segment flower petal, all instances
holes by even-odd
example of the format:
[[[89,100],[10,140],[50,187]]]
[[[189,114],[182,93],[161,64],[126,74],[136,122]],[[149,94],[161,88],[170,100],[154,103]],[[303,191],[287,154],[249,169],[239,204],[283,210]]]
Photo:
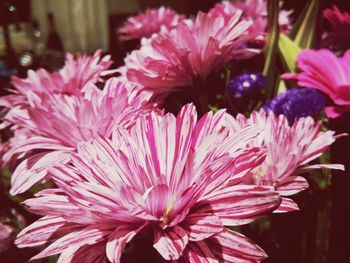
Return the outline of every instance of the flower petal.
[[[104,239],[107,235],[111,233],[113,225],[107,224],[97,224],[91,225],[86,227],[79,230],[74,231],[58,239],[41,252],[32,258],[30,260],[38,259],[42,258],[61,253],[66,249],[72,246],[81,246],[95,244]]]
[[[299,209],[298,205],[291,199],[283,197],[280,205],[277,209],[272,212],[275,213],[283,213],[287,212],[298,211]]]
[[[69,263],[73,262],[82,263],[106,263],[107,261],[105,250],[105,244],[106,243],[102,242],[101,243],[92,245],[91,246],[87,245],[81,246],[83,247],[77,246],[72,246],[68,248],[63,251],[58,259],[57,263]]]
[[[200,242],[190,242],[186,248],[183,254],[183,258],[180,258],[179,263],[219,263],[218,258],[217,260],[215,256],[208,245],[204,242],[202,241],[198,241]]]
[[[259,262],[267,257],[266,253],[259,247],[255,244],[251,242],[248,238],[243,235],[233,231],[226,229],[225,230],[211,238],[205,241],[208,246],[211,250],[215,256],[215,258],[219,260],[219,262],[230,262],[235,263],[239,262],[244,263]]]
[[[154,244],[153,246],[162,256],[166,260],[175,260],[179,259],[188,242],[188,238],[187,234],[185,230],[179,226],[173,226],[175,227],[164,229],[164,230],[158,228],[155,232]]]
[[[199,241],[208,238],[213,235],[223,230],[222,222],[218,217],[213,214],[207,213],[196,213],[196,212],[186,216],[185,220],[180,224],[183,229],[187,231],[190,241]]]
[[[69,161],[69,156],[66,152],[56,151],[51,152],[45,152],[36,154],[28,158],[21,162],[14,172],[12,176],[11,181],[12,186],[10,192],[11,195],[15,195],[23,192],[27,190],[35,184],[45,178],[47,174],[47,169],[52,165],[56,163],[64,163]]]
[[[156,185],[150,189],[146,192],[145,201],[146,208],[149,212],[152,215],[158,218],[159,218],[164,215],[168,201],[168,198],[169,190],[167,186],[163,184],[159,184],[161,185]]]
[[[113,232],[110,236],[106,247],[106,253],[109,260],[114,263],[119,263],[124,248],[127,243],[144,227],[144,225],[140,226],[136,225],[130,225],[122,224],[118,226],[117,226]]]
[[[32,247],[42,245],[54,241],[59,237],[63,235],[67,234],[76,230],[79,228],[79,224],[70,223],[66,222],[63,218],[56,216],[46,216],[41,218],[32,224],[28,226],[19,233],[15,242],[15,243],[19,248],[28,247]]]
[[[279,206],[281,199],[278,193],[274,191],[269,187],[264,187],[249,185],[239,185],[235,186],[229,187],[216,191],[211,194],[206,196],[204,200],[201,201],[197,204],[196,209],[200,209],[201,212],[213,213],[221,219],[224,225],[230,225],[232,226],[245,224],[255,220],[256,217],[272,211]]]
[[[276,190],[280,195],[285,196],[293,195],[308,188],[309,185],[306,179],[300,176],[290,176],[288,177],[277,185]]]

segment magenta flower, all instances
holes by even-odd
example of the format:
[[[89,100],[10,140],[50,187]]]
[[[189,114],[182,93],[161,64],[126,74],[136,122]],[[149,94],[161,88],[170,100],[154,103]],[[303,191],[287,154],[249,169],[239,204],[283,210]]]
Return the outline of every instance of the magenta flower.
[[[87,86],[83,96],[71,96],[59,94],[55,94],[48,97],[44,97],[43,107],[33,107],[26,110],[21,110],[21,115],[14,119],[9,118],[5,120],[13,125],[18,132],[21,137],[13,137],[11,148],[5,155],[3,159],[7,160],[14,154],[19,154],[23,155],[30,152],[31,154],[20,163],[15,170],[12,176],[12,183],[11,194],[18,194],[28,189],[36,183],[47,177],[47,170],[51,164],[58,162],[67,162],[69,154],[76,149],[79,142],[86,141],[97,135],[109,137],[117,126],[130,127],[138,116],[149,110],[147,103],[151,95],[146,92],[141,92],[134,86],[129,86],[112,78],[107,82],[103,92],[94,86]]]
[[[338,57],[330,51],[325,49],[320,50],[306,50],[299,54],[297,61],[297,65],[301,72],[294,74],[287,73],[281,76],[288,79],[296,79],[299,86],[314,88],[319,90],[328,95],[335,105],[325,108],[326,115],[330,118],[335,118],[350,110],[350,51],[347,51],[342,57]]]
[[[236,12],[228,22],[221,16],[213,17],[200,12],[194,20],[185,20],[169,32],[162,32],[152,37],[151,39],[143,40],[141,48],[128,55],[125,60],[125,67],[120,70],[128,79],[141,85],[157,94],[163,93],[164,94],[175,90],[180,87],[193,85],[199,79],[204,79],[209,73],[219,70],[228,62],[233,59],[237,59],[250,56],[255,53],[251,50],[243,48],[242,45],[255,36],[246,32],[252,23],[241,19],[241,12]]]
[[[144,37],[149,38],[152,34],[160,32],[162,27],[163,27],[169,30],[176,26],[180,21],[184,20],[184,16],[177,14],[176,12],[169,8],[163,6],[157,9],[149,9],[135,16],[129,17],[124,24],[119,30],[121,40],[140,39]]]
[[[349,29],[350,31],[350,13],[346,12],[341,12],[334,4],[333,8],[326,9],[323,14],[325,18],[329,21],[331,25],[331,29],[330,40],[337,46],[341,48],[349,48],[350,36]]]
[[[279,196],[271,188],[251,185],[240,185],[246,174],[260,164],[265,153],[256,148],[246,148],[247,143],[257,136],[257,129],[250,126],[232,134],[223,126],[226,114],[222,111],[215,114],[208,113],[196,124],[196,111],[192,105],[185,105],[177,117],[170,114],[161,116],[153,112],[148,116],[140,118],[130,130],[119,129],[113,134],[112,139],[97,137],[92,141],[80,144],[76,155],[72,156],[72,165],[56,165],[50,171],[59,188],[41,191],[35,198],[24,201],[30,211],[45,216],[19,233],[16,243],[18,247],[30,247],[50,244],[32,259],[38,259],[56,254],[61,254],[59,262],[101,262],[107,258],[112,262],[119,262],[125,246],[137,236],[147,236],[151,238],[150,249],[154,248],[164,260],[175,262],[259,262],[267,255],[257,246],[242,235],[223,227],[249,223],[255,218],[276,208],[280,202]]]
[[[334,165],[330,164],[316,165],[306,165],[323,154],[335,140],[333,131],[321,132],[321,122],[316,122],[310,117],[296,119],[291,127],[289,126],[287,118],[283,115],[275,116],[272,112],[268,113],[262,110],[259,112],[253,112],[248,120],[244,115],[238,115],[236,119],[230,117],[229,124],[232,130],[238,130],[250,125],[257,127],[261,130],[261,134],[257,138],[252,144],[252,146],[261,147],[266,147],[267,151],[266,158],[259,168],[252,173],[251,177],[248,181],[257,185],[264,186],[272,186],[282,196],[288,196],[293,195],[307,188],[308,184],[305,178],[299,176],[300,173],[309,169],[321,168],[344,169],[343,165]],[[283,197],[281,205],[275,212],[287,212],[299,209],[297,204],[289,198]]]
[[[109,56],[105,56],[101,59],[101,50],[95,52],[93,56],[78,56],[75,60],[72,54],[67,53],[64,67],[59,72],[49,73],[44,69],[40,69],[36,71],[30,70],[28,72],[28,77],[24,79],[13,77],[11,83],[14,87],[11,95],[5,96],[0,99],[0,106],[4,107],[6,111],[10,111],[15,107],[24,107],[36,105],[40,105],[43,103],[42,98],[49,95],[56,94],[65,94],[70,95],[75,94],[80,94],[82,89],[89,84],[94,84],[101,80],[101,77],[115,72],[115,70],[108,70],[112,63]]]

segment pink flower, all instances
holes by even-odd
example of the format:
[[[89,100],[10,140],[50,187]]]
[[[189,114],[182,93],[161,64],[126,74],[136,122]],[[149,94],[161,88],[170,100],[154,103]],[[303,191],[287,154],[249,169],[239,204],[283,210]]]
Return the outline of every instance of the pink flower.
[[[253,25],[249,29],[252,33],[256,33],[259,37],[263,37],[266,30],[267,24],[267,15],[268,17],[267,8],[267,1],[261,0],[248,0],[244,1],[235,1],[234,3],[230,1],[223,1],[217,4],[210,10],[208,14],[213,17],[220,16],[224,17],[228,21],[234,13],[235,14],[240,9],[243,13],[243,18],[247,20],[252,21]],[[283,32],[288,33],[291,27],[291,20],[290,15],[294,11],[280,10],[279,16],[279,20],[280,30]]]
[[[28,77],[24,79],[13,77],[11,83],[14,87],[12,91],[12,95],[5,96],[0,99],[0,106],[4,107],[6,111],[10,111],[14,107],[24,107],[36,105],[40,105],[43,103],[42,98],[49,95],[56,94],[65,94],[70,95],[75,94],[80,94],[82,89],[87,85],[96,83],[102,80],[100,77],[111,74],[116,70],[108,70],[112,63],[109,56],[105,56],[101,59],[101,50],[97,50],[92,56],[78,56],[75,60],[72,54],[67,53],[64,67],[59,72],[49,73],[44,69],[40,69],[36,71],[30,70],[28,72]]]
[[[297,65],[301,72],[296,74],[290,74],[288,73],[281,76],[288,79],[296,79],[299,86],[314,88],[319,90],[328,95],[334,103],[334,106],[326,107],[325,112],[329,118],[335,118],[341,115],[341,114],[350,110],[350,51],[347,51],[342,57],[338,57],[330,51],[325,49],[320,50],[306,50],[299,54],[297,61]]]
[[[13,227],[11,227],[8,225],[0,223],[0,255],[3,253],[5,253],[11,245],[12,245],[16,235]]]
[[[4,120],[14,125],[15,130],[24,130],[19,134],[23,137],[14,137],[11,147],[12,149],[5,154],[4,159],[8,160],[13,154],[19,154],[23,155],[30,152],[32,153],[29,157],[25,158],[17,167],[12,176],[12,183],[11,194],[18,194],[28,189],[36,183],[47,177],[47,170],[51,164],[58,162],[68,162],[69,153],[74,152],[79,142],[86,141],[97,135],[109,137],[114,129],[119,126],[128,128],[135,122],[135,118],[149,110],[147,103],[151,95],[146,92],[141,92],[134,86],[129,86],[112,78],[107,82],[103,92],[92,85],[84,87],[86,90],[83,96],[71,96],[59,94],[55,94],[48,97],[43,97],[43,107],[33,107],[26,110],[21,110],[21,115],[16,114],[17,118],[13,119],[9,118]]]
[[[56,165],[50,171],[59,188],[41,191],[36,197],[25,202],[30,211],[45,216],[19,233],[16,243],[18,247],[31,247],[52,243],[32,259],[37,259],[56,254],[61,254],[59,262],[99,262],[107,259],[112,262],[119,262],[125,246],[137,236],[149,236],[152,240],[150,245],[166,260],[175,262],[260,262],[267,255],[259,248],[242,235],[223,227],[245,224],[254,220],[257,216],[270,211],[278,206],[280,201],[278,194],[272,191],[268,187],[239,185],[249,171],[260,164],[265,153],[256,148],[246,148],[247,143],[257,135],[257,129],[249,127],[231,134],[223,125],[226,114],[222,111],[215,114],[209,113],[196,123],[196,111],[192,105],[185,105],[176,118],[171,113],[161,117],[153,112],[148,116],[140,118],[130,130],[118,129],[110,139],[97,137],[92,142],[79,144],[77,155],[72,156],[72,166]]]
[[[160,32],[161,28],[164,27],[169,30],[176,26],[180,21],[184,20],[184,16],[177,14],[176,12],[169,8],[163,6],[158,9],[149,9],[135,16],[129,17],[124,24],[119,30],[122,40],[139,39],[144,37],[148,38],[154,33]]]
[[[238,115],[236,119],[230,117],[229,126],[234,130],[238,130],[250,125],[252,125],[260,129],[261,133],[251,145],[258,147],[267,147],[267,154],[266,158],[259,168],[253,172],[249,182],[262,186],[272,186],[282,196],[288,196],[293,195],[307,188],[308,184],[306,180],[298,174],[309,169],[322,168],[344,169],[343,165],[333,165],[329,164],[319,165],[306,165],[310,162],[322,155],[335,140],[333,131],[321,132],[321,122],[316,122],[310,117],[297,119],[290,128],[287,118],[283,115],[276,116],[272,113],[267,114],[262,110],[259,112],[253,112],[248,120],[244,115]],[[281,205],[275,212],[287,212],[299,209],[297,204],[291,199],[283,197]]]
[[[241,19],[241,12],[236,12],[228,22],[221,16],[213,17],[200,12],[194,20],[187,20],[182,22],[169,32],[162,32],[152,37],[151,39],[143,40],[141,48],[128,55],[125,60],[125,67],[119,70],[124,73],[128,79],[141,85],[157,94],[163,94],[175,91],[180,87],[191,85],[200,79],[204,79],[211,72],[220,70],[223,66],[231,60],[250,56],[255,53],[251,50],[242,48],[243,43],[254,37],[247,32],[251,23]]]
[[[332,42],[341,48],[349,48],[350,34],[349,32],[350,28],[350,13],[345,12],[341,12],[334,4],[333,8],[326,9],[323,14],[326,19],[330,22],[331,26],[331,33],[330,37]]]

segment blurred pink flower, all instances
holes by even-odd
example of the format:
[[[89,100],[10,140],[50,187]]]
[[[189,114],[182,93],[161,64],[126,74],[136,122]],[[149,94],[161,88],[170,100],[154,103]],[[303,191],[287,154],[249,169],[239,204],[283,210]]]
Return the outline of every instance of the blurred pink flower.
[[[331,32],[330,39],[332,43],[341,48],[349,48],[350,46],[349,41],[350,43],[350,13],[345,12],[341,12],[334,4],[333,8],[329,8],[325,10],[323,14],[326,19],[330,22],[331,26]]]
[[[227,22],[222,16],[213,17],[200,12],[194,20],[186,20],[182,22],[170,32],[163,32],[153,36],[152,38],[143,40],[141,48],[128,55],[125,60],[125,67],[121,68],[120,72],[126,76],[128,80],[132,81],[141,85],[157,94],[173,92],[180,87],[192,85],[197,81],[204,78],[213,71],[219,71],[229,60],[250,57],[258,51],[243,48],[242,45],[250,39],[254,37],[247,32],[252,23],[241,19],[241,12],[237,11]]]
[[[15,232],[13,227],[11,227],[8,225],[0,223],[0,256],[3,252],[4,254],[12,244],[13,246],[13,242],[15,238]]]
[[[140,39],[144,37],[148,38],[154,33],[160,32],[162,27],[164,27],[169,30],[176,26],[180,21],[184,20],[184,16],[177,14],[176,12],[169,8],[163,6],[157,9],[149,9],[135,16],[132,16],[127,19],[123,26],[119,30],[121,40]]]
[[[12,119],[8,116],[5,120],[13,125],[20,136],[11,140],[11,149],[4,156],[4,160],[9,160],[13,154],[19,154],[23,155],[31,151],[31,155],[23,160],[16,168],[12,176],[12,183],[11,194],[18,194],[28,189],[36,183],[45,178],[47,174],[47,170],[51,164],[58,162],[67,162],[69,153],[74,152],[79,142],[88,140],[97,135],[109,137],[114,129],[119,126],[128,128],[135,122],[135,118],[149,110],[150,106],[147,104],[151,94],[145,91],[140,92],[139,89],[132,85],[127,85],[113,78],[107,81],[103,92],[93,85],[85,86],[86,90],[83,96],[71,96],[60,94],[55,94],[48,97],[43,97],[44,108],[39,106],[21,110],[21,114],[16,114],[16,118]]]
[[[289,73],[283,74],[282,77],[288,79],[295,79],[298,81],[298,85],[300,86],[318,89],[329,96],[335,105],[324,109],[329,118],[334,118],[338,117],[345,112],[350,111],[350,51],[347,51],[342,57],[338,57],[332,52],[325,49],[320,50],[305,50],[300,53],[297,59],[297,66],[302,72],[294,74]]]
[[[242,17],[247,20],[253,23],[249,30],[254,33],[260,37],[263,37],[266,30],[267,24],[267,1],[261,0],[248,0],[244,1],[237,1],[233,2],[229,1],[223,1],[217,4],[210,10],[208,14],[214,17],[221,16],[228,20],[239,10],[243,11]],[[290,11],[284,10],[280,10],[279,16],[279,20],[280,30],[285,33],[288,33],[291,27],[291,20],[290,16],[293,12],[291,9]]]
[[[79,144],[77,155],[72,156],[72,166],[56,165],[50,171],[59,188],[41,191],[35,198],[24,201],[30,211],[45,216],[19,233],[16,243],[19,247],[30,247],[51,244],[32,259],[38,259],[56,254],[61,254],[59,262],[99,262],[107,259],[111,262],[119,262],[125,246],[138,234],[151,237],[153,247],[164,259],[175,262],[259,262],[267,256],[263,251],[244,236],[223,227],[245,224],[254,220],[257,216],[271,211],[280,204],[280,196],[268,187],[239,185],[247,173],[261,163],[265,153],[255,148],[246,148],[247,143],[257,135],[257,129],[248,127],[230,135],[223,125],[226,113],[222,111],[214,114],[209,113],[196,122],[197,115],[193,105],[185,105],[176,118],[171,113],[163,116],[153,113],[137,120],[137,124],[128,131],[119,128],[113,135],[111,139],[97,137],[90,143]]]
[[[102,76],[108,75],[114,73],[116,70],[108,70],[112,63],[109,55],[101,57],[102,50],[98,50],[91,56],[84,55],[74,58],[72,54],[67,53],[64,66],[60,71],[56,72],[50,73],[44,69],[38,69],[37,71],[29,70],[27,79],[23,79],[16,77],[12,77],[11,84],[15,87],[11,91],[13,94],[6,96],[0,98],[0,106],[4,107],[4,111],[10,111],[14,107],[23,107],[36,105],[40,105],[44,102],[42,100],[44,96],[56,94],[76,95],[81,93],[81,91],[86,85],[95,83],[102,80]]]
[[[261,186],[272,186],[281,196],[288,196],[293,195],[307,188],[308,184],[306,180],[298,174],[309,169],[323,168],[344,169],[343,165],[321,164],[323,165],[306,165],[310,162],[321,156],[335,140],[333,131],[321,132],[321,122],[315,122],[311,117],[301,118],[295,121],[292,126],[289,126],[287,118],[283,115],[275,116],[273,112],[267,113],[262,110],[259,112],[253,112],[249,119],[242,115],[238,115],[235,119],[229,116],[229,125],[233,131],[238,130],[250,125],[259,128],[261,132],[255,141],[251,142],[251,146],[260,147],[266,147],[267,151],[266,158],[259,168],[251,174],[250,182]],[[286,212],[298,210],[298,206],[293,200],[283,197],[281,205],[275,212]]]

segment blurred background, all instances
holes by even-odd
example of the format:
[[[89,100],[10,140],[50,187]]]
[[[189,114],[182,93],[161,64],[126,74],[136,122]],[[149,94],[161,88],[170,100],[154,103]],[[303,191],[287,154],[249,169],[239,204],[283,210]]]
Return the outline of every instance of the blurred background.
[[[60,67],[63,63],[65,52],[80,53],[92,53],[99,48],[105,53],[111,54],[115,63],[114,68],[122,64],[126,53],[137,47],[137,43],[130,41],[119,42],[117,30],[129,15],[133,15],[149,7],[158,7],[165,5],[172,8],[179,13],[189,16],[196,14],[199,10],[206,11],[219,1],[211,0],[81,0],[14,0],[10,1],[0,0],[0,94],[5,95],[11,76],[16,75],[25,77],[28,69],[45,68],[52,71]],[[349,177],[339,173],[339,178],[332,179],[333,187],[324,186],[311,188],[309,192],[302,193],[297,200],[301,208],[300,212],[262,218],[254,224],[239,229],[265,249],[270,258],[265,262],[337,262],[350,262],[346,253],[350,250],[350,198],[348,194]],[[348,151],[350,144],[348,139],[332,146],[332,162],[342,162],[350,169]],[[26,262],[34,253],[14,248],[0,259],[0,263],[7,263]],[[285,0],[283,8],[288,10],[294,9],[293,18],[297,17],[307,2],[302,0]],[[322,0],[323,9],[334,4],[343,10],[350,10],[350,0]],[[348,120],[333,124],[335,130],[350,132]],[[7,204],[3,204],[0,193],[0,218]],[[10,205],[19,205],[15,203]]]

